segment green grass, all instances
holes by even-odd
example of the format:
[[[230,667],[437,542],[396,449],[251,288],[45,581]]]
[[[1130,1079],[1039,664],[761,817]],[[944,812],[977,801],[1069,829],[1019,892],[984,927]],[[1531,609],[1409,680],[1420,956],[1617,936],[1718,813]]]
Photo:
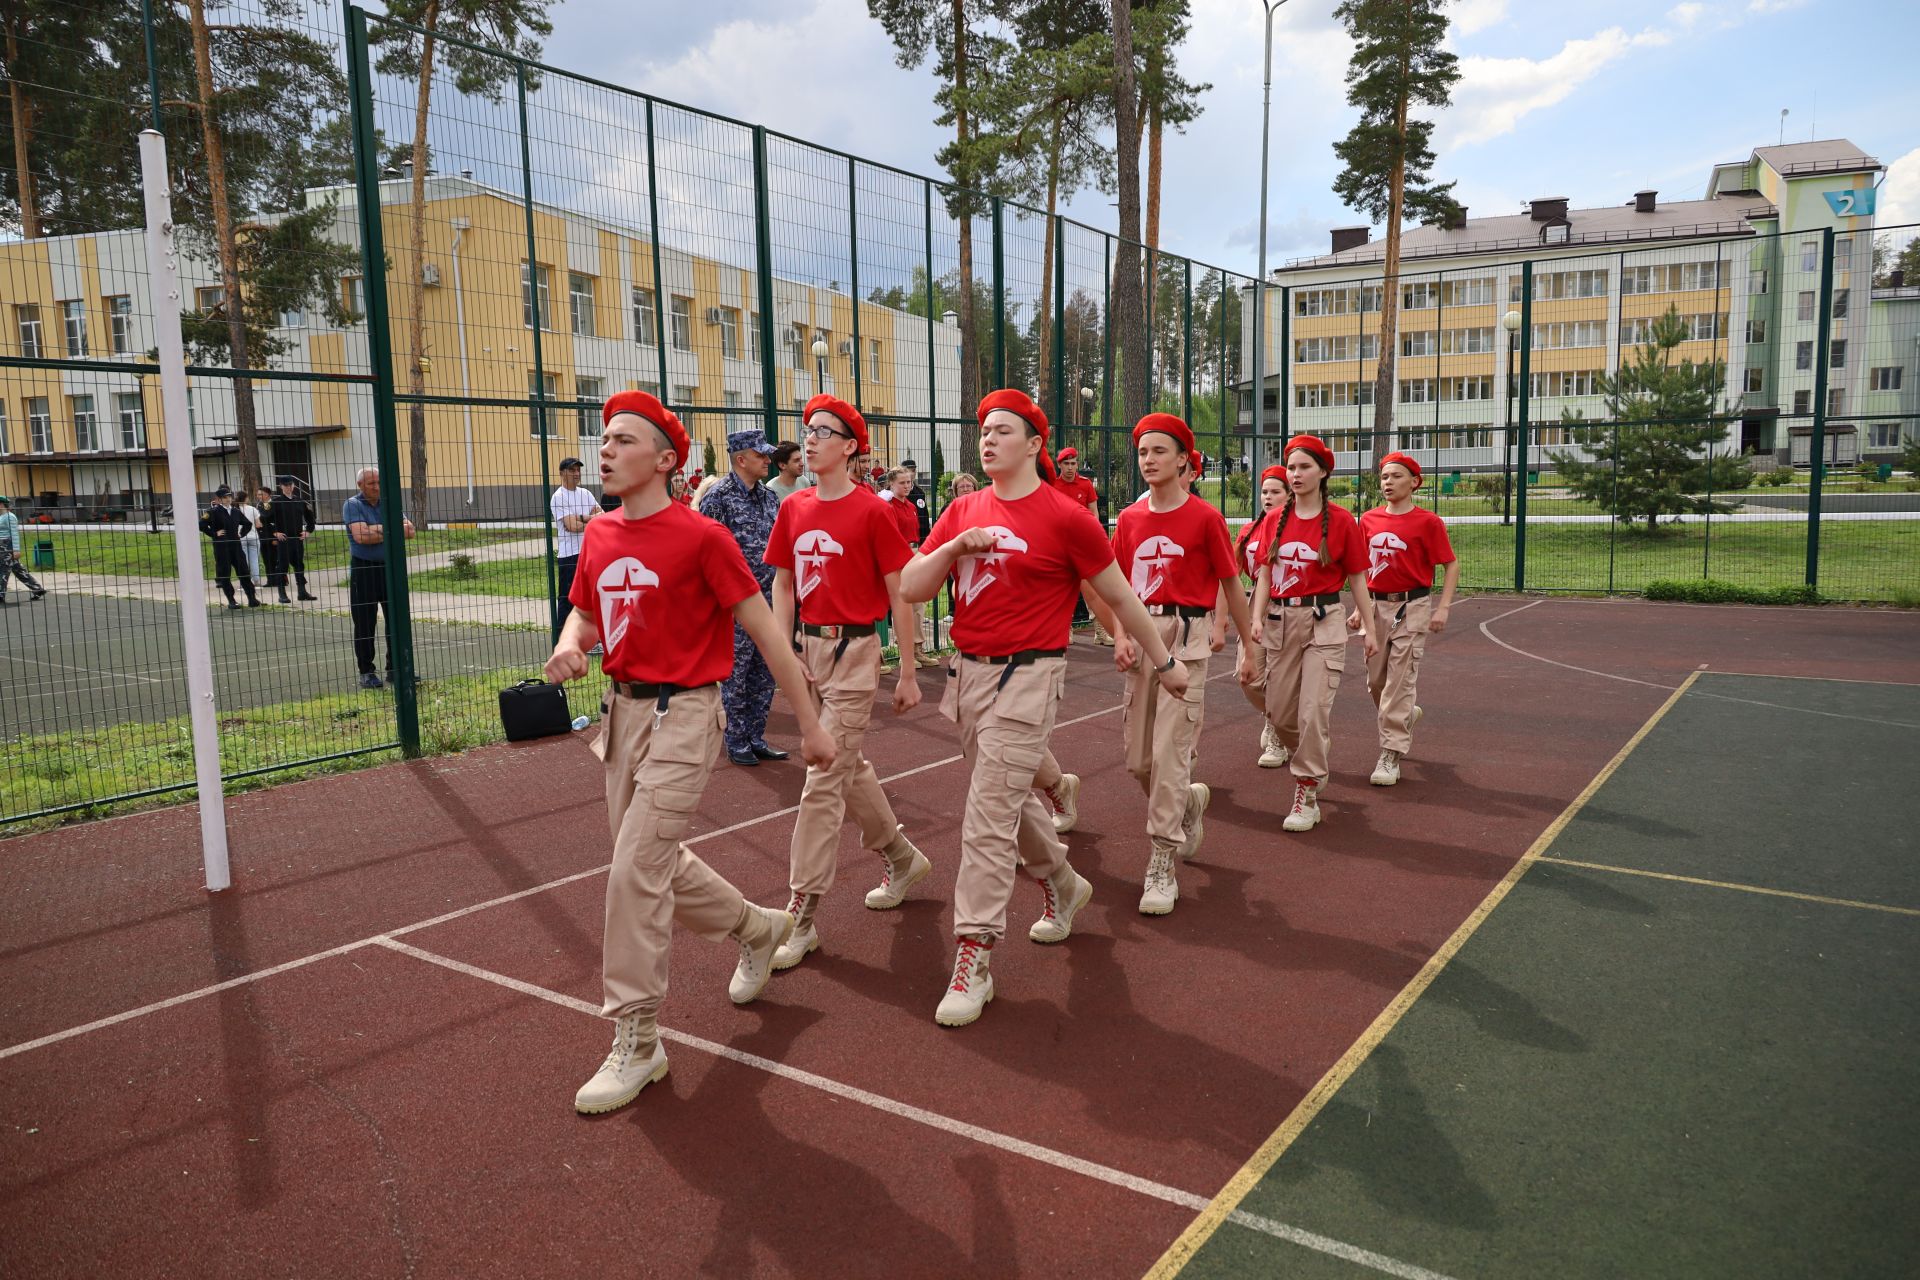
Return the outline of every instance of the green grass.
[[[448,566],[415,573],[408,578],[412,590],[499,597],[546,599],[548,595],[547,558],[539,556],[473,562],[465,568]]]
[[[155,723],[126,723],[88,732],[51,734],[20,739],[0,746],[0,813],[13,814],[83,804],[95,798],[194,782],[191,730],[186,716]],[[223,772],[229,775],[334,753],[382,747],[397,740],[391,691],[353,691],[227,713],[218,721]],[[423,752],[430,755],[455,753],[500,740],[497,691],[538,672],[528,667],[421,683],[418,693]],[[397,749],[285,768],[225,783],[226,794],[236,794],[306,777],[357,770],[397,759]],[[142,799],[94,804],[65,813],[0,826],[5,836],[192,799],[192,789]],[[606,680],[597,672],[568,686],[573,712],[595,717]]]
[[[175,578],[175,554],[171,528],[155,534],[143,528],[124,527],[79,531],[56,530],[43,533],[24,526],[21,531],[30,564],[32,543],[45,538],[53,542],[57,571],[119,576]],[[536,536],[538,531],[486,527],[467,529],[439,529],[423,531],[409,542],[409,553],[417,556]],[[315,532],[307,541],[307,560],[312,567],[345,565],[348,543],[343,529],[324,529]],[[196,533],[204,574],[213,572],[211,541]]]

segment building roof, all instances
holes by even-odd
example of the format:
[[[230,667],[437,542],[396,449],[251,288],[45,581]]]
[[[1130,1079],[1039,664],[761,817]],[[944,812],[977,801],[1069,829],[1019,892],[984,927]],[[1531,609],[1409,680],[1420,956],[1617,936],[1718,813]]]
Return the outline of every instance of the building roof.
[[[1529,212],[1467,219],[1463,227],[1451,231],[1428,225],[1404,231],[1401,242],[1402,261],[1579,246],[1614,246],[1634,242],[1734,236],[1752,234],[1747,218],[1773,212],[1764,202],[1751,196],[1724,195],[1704,200],[1659,202],[1653,212],[1639,212],[1631,200],[1623,205],[1567,211],[1568,238],[1547,244],[1542,233],[1549,223],[1535,220]],[[1370,266],[1384,260],[1385,241],[1375,241],[1345,251],[1296,260],[1277,269],[1275,274],[1345,265]]]
[[[1824,140],[1755,148],[1752,155],[1785,176],[1816,172],[1876,171],[1882,167],[1880,162],[1846,139]]]

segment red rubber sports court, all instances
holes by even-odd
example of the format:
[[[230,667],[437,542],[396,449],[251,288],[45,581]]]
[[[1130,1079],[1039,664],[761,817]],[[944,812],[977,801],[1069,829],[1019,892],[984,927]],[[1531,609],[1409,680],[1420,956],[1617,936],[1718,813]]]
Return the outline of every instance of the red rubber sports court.
[[[1479,597],[1461,602],[1421,670],[1426,719],[1397,789],[1366,786],[1376,746],[1356,649],[1337,706],[1325,823],[1302,837],[1278,831],[1288,776],[1255,768],[1259,724],[1218,657],[1197,776],[1214,787],[1204,843],[1170,917],[1138,915],[1145,803],[1120,761],[1118,683],[1107,651],[1077,646],[1054,750],[1084,781],[1072,859],[1096,893],[1063,946],[1024,942],[1040,892],[1023,884],[994,966],[999,995],[977,1025],[944,1031],[931,1018],[949,970],[948,909],[965,777],[951,726],[930,710],[876,718],[868,753],[935,872],[898,912],[861,908],[874,869],[848,836],[816,953],[741,1009],[723,994],[737,951],[681,936],[665,1012],[671,1074],[624,1111],[585,1120],[570,1102],[607,1047],[598,1007],[603,874],[610,854],[597,763],[575,738],[397,764],[232,798],[234,890],[202,892],[195,811],[173,808],[0,842],[10,891],[0,935],[0,1274],[24,1276],[1137,1276],[1910,1276],[1920,1272],[1920,1141],[1911,1064],[1920,1045],[1920,906],[1911,779],[1920,714],[1920,618],[1904,613]],[[800,768],[719,768],[693,839],[755,901],[781,901]]]

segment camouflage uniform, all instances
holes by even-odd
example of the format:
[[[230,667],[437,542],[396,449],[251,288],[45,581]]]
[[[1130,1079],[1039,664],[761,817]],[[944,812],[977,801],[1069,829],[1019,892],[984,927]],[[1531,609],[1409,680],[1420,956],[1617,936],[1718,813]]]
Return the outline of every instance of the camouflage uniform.
[[[775,570],[763,560],[777,513],[780,497],[767,485],[759,482],[749,489],[730,473],[709,491],[699,511],[726,527],[735,537],[766,598],[770,599]],[[764,659],[748,635],[736,624],[734,631],[734,674],[721,685],[726,718],[725,749],[730,753],[747,751],[757,745],[764,746],[764,733],[775,684]]]

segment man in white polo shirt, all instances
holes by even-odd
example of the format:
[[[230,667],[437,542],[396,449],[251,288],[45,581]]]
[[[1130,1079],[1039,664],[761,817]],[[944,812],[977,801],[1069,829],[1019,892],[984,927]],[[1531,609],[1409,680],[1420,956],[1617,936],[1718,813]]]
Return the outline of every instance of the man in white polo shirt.
[[[550,510],[556,535],[555,549],[558,577],[554,624],[559,625],[570,611],[569,596],[582,546],[583,535],[587,522],[600,514],[600,503],[590,492],[580,486],[584,465],[578,457],[566,457],[560,463],[561,486],[550,497]]]

